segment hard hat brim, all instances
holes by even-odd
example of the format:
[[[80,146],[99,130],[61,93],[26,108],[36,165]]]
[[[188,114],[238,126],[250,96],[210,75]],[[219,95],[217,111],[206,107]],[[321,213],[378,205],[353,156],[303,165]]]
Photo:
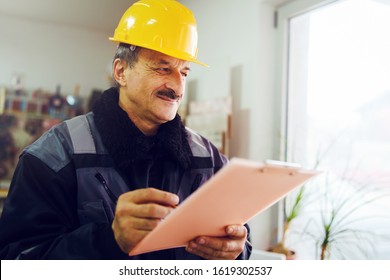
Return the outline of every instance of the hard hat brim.
[[[158,50],[152,48],[146,47],[148,46],[143,46],[140,44],[137,45],[129,43],[127,43],[125,44],[133,45],[144,48],[159,52],[175,58],[195,63],[204,67],[210,67],[209,65],[196,59],[197,58],[191,58],[182,56],[175,54],[169,53],[168,51]],[[116,43],[126,43],[124,42],[119,41],[112,37],[109,37],[109,40]]]

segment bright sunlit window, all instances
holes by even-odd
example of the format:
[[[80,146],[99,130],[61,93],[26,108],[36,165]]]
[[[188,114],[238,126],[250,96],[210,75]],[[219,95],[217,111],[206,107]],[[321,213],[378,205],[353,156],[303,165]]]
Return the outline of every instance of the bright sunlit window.
[[[287,131],[287,160],[301,162],[308,167],[321,169],[325,172],[305,188],[304,198],[300,212],[290,225],[289,245],[297,251],[298,258],[309,259],[390,259],[390,131],[388,127],[390,123],[390,2],[381,0],[352,0],[339,1],[294,18],[290,22],[290,33]],[[295,196],[290,196],[288,202],[293,205]]]

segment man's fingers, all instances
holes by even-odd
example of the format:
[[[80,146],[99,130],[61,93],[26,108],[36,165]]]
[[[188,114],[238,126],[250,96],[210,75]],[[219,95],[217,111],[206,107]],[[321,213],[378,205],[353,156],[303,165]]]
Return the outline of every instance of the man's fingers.
[[[160,219],[147,219],[132,217],[132,228],[143,231],[150,231],[154,229],[162,220]]]
[[[233,252],[242,249],[242,243],[234,239],[226,238],[203,237],[202,237],[199,237],[189,243],[194,248],[206,248],[217,251],[229,252]]]
[[[227,226],[225,230],[226,230],[226,234],[231,238],[240,239],[245,237],[246,239],[247,235],[247,229],[245,226],[237,225],[230,225],[228,226]]]
[[[202,236],[195,239],[190,242],[187,247],[187,251],[207,259],[235,259],[244,249],[247,236],[247,230],[245,226],[237,225],[230,225],[226,227],[226,237],[218,237]]]
[[[153,203],[169,206],[174,207],[179,203],[179,197],[175,194],[167,192],[153,188],[143,188],[145,189],[140,189],[130,192],[123,194],[123,199],[129,200],[136,204],[140,204]]]
[[[188,244],[187,248],[186,248],[188,252],[195,254],[202,257],[206,259],[215,259],[213,260],[222,259],[234,259],[241,253],[243,249],[241,243],[242,242],[233,239],[225,238],[203,237],[199,237]]]
[[[125,217],[131,215],[132,217],[150,219],[162,219],[166,217],[174,208],[169,206],[162,205],[154,203],[141,204],[127,203],[118,203],[116,210],[116,215],[119,217]]]
[[[123,216],[129,215],[131,212],[131,216],[141,218],[149,218],[160,219],[164,218],[172,211],[174,207],[178,204],[179,200],[178,196],[172,193],[167,192],[159,190],[152,188],[146,188],[122,194],[119,198],[116,210],[116,215]]]
[[[157,204],[151,203],[147,204],[143,204],[134,206],[133,216],[141,218],[152,219],[161,219],[165,218],[168,214],[174,210],[174,208]]]
[[[112,226],[114,233],[115,239],[123,252],[128,252],[143,238],[161,222],[174,208],[179,202],[178,196],[174,194],[152,188],[144,188],[122,194],[118,199],[116,207],[114,220]]]

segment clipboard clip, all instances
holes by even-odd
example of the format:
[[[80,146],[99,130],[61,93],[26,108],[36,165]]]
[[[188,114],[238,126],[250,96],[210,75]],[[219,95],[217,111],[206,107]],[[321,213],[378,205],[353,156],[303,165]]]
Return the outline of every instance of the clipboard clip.
[[[301,169],[301,165],[297,163],[288,162],[273,160],[266,160],[265,162],[265,166],[261,167],[259,171],[262,173],[263,173],[266,171],[267,167],[272,167],[285,168],[290,170],[288,174],[291,176],[293,176],[297,174],[297,170]]]
[[[301,167],[301,165],[297,163],[289,162],[280,161],[274,160],[267,160],[266,159],[265,164],[271,166],[283,167],[287,168],[300,169]]]

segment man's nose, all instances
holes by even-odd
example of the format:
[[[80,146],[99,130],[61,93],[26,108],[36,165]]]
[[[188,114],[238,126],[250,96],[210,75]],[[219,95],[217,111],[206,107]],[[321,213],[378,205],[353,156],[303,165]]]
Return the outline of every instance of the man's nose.
[[[172,72],[169,76],[168,80],[166,84],[166,87],[175,91],[177,95],[178,95],[182,96],[184,91],[185,85],[185,77],[179,72]]]

